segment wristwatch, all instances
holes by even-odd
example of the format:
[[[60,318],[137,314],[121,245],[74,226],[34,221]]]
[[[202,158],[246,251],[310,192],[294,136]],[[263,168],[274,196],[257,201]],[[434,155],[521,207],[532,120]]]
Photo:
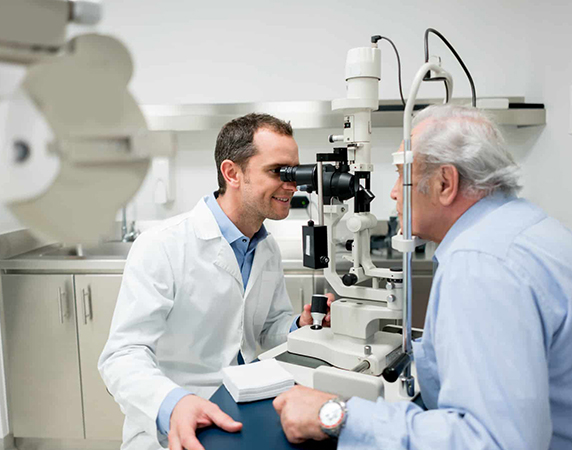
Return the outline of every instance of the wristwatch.
[[[347,418],[347,410],[345,401],[339,397],[329,400],[323,404],[319,412],[319,420],[322,431],[329,436],[334,438],[338,438]]]

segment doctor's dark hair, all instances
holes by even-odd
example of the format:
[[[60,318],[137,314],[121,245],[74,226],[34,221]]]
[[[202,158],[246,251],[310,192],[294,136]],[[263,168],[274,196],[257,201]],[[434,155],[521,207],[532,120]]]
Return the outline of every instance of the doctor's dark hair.
[[[414,139],[412,148],[415,156],[421,163],[421,177],[418,183],[418,190],[423,193],[428,193],[429,181],[437,169],[444,165],[454,165],[459,173],[459,188],[461,192],[470,197],[480,198],[496,192],[502,192],[508,195],[516,195],[521,188],[519,182],[520,168],[506,148],[504,140],[496,124],[487,115],[477,108],[454,105],[432,105],[419,112],[412,123],[413,127],[423,124]]]
[[[215,150],[215,160],[217,168],[217,173],[219,189],[219,195],[225,194],[226,188],[226,182],[220,169],[223,161],[228,160],[235,162],[244,171],[248,164],[248,160],[255,155],[257,150],[253,142],[254,135],[259,129],[266,128],[278,134],[286,136],[293,136],[293,131],[290,124],[273,116],[266,114],[251,113],[233,120],[224,125],[218,135]]]

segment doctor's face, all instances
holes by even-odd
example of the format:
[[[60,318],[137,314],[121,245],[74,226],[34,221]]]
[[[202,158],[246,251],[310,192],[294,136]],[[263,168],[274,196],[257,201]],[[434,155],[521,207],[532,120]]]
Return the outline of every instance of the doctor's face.
[[[299,165],[298,146],[292,137],[279,134],[267,128],[260,128],[254,135],[253,142],[257,150],[256,154],[250,158],[244,172],[244,182],[242,186],[242,194],[244,213],[249,215],[256,220],[263,220],[267,218],[277,220],[286,218],[289,213],[291,199],[296,189],[296,184],[292,182],[284,182],[280,180],[279,174],[274,172],[275,169],[284,166],[294,166]]]

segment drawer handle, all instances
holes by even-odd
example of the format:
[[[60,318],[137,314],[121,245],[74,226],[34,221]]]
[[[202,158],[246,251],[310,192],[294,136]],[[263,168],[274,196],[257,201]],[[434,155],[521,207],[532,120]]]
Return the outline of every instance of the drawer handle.
[[[67,292],[63,291],[61,287],[58,287],[58,306],[60,322],[62,325],[64,322],[64,312],[63,301]]]
[[[91,295],[91,291],[89,287],[86,289],[82,289],[82,307],[84,319],[84,324],[87,324],[88,320],[88,319],[92,319]]]

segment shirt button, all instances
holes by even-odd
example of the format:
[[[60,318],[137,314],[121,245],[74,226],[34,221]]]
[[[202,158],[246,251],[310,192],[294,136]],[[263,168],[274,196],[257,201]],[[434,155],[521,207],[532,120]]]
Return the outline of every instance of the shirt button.
[[[247,241],[247,239],[243,239],[242,242],[246,243]]]

